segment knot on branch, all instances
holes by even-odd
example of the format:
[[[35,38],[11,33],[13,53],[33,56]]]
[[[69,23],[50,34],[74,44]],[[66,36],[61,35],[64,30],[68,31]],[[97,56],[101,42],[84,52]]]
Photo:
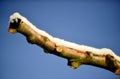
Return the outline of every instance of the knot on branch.
[[[78,68],[81,64],[79,59],[68,59],[68,66],[69,66],[73,69],[74,69]]]
[[[119,61],[118,61],[112,56],[108,54],[107,56],[106,54],[106,64],[110,67],[108,68],[116,74],[120,75],[120,72]]]

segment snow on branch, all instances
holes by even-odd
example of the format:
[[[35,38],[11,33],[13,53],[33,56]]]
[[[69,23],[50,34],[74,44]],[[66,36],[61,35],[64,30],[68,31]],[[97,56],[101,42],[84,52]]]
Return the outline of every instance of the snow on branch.
[[[41,47],[46,51],[52,54],[54,54],[64,58],[68,59],[68,65],[75,69],[76,68],[81,64],[95,65],[96,66],[101,67],[116,73],[116,74],[120,74],[120,57],[115,54],[111,49],[105,48],[100,49],[84,45],[81,45],[74,43],[66,41],[65,40],[54,37],[46,32],[40,29],[39,29],[35,26],[29,21],[24,17],[19,14],[17,12],[10,16],[10,24],[8,30],[10,33],[14,33],[18,32],[26,36],[28,42],[34,44],[36,44]]]

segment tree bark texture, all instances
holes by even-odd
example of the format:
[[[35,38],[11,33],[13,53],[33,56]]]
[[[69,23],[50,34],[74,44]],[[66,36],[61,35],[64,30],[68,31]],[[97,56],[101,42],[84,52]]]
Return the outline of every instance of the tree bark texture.
[[[85,51],[85,52],[78,50],[68,47],[62,45],[58,45],[54,42],[52,41],[47,37],[40,34],[29,26],[29,25],[25,23],[27,22],[22,21],[22,19],[20,18],[16,18],[16,19],[12,19],[12,23],[10,20],[9,25],[8,31],[11,33],[16,33],[16,32],[20,33],[25,36],[28,42],[32,44],[35,44],[39,46],[44,49],[44,52],[56,55],[60,57],[62,57],[68,60],[68,66],[69,66],[74,69],[78,68],[81,64],[85,64],[95,66],[106,69],[116,74],[120,75],[120,60],[115,59],[115,57],[109,54],[105,55],[104,54],[102,55],[95,54],[90,51]],[[17,21],[15,20],[17,19]]]

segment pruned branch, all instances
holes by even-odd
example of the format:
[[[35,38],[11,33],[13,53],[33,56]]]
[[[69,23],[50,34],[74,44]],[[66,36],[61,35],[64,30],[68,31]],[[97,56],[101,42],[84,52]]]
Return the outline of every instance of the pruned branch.
[[[91,65],[103,68],[108,70],[116,74],[120,75],[120,57],[115,54],[112,50],[105,48],[99,49],[88,46],[83,45],[79,45],[75,43],[70,42],[62,40],[63,39],[56,38],[50,35],[46,32],[37,28],[24,17],[22,16],[18,13],[14,13],[14,14],[10,16],[10,22],[8,30],[10,33],[14,33],[18,32],[25,36],[28,42],[32,44],[35,44],[43,48],[45,52],[56,55],[60,57],[62,57],[68,60],[68,66],[69,66],[74,69],[78,68],[81,64],[84,64]]]

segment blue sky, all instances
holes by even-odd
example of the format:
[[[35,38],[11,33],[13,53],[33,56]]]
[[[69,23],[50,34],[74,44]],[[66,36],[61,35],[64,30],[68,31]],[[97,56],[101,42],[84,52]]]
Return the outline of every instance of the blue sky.
[[[35,25],[39,28],[46,31],[50,34],[56,37],[57,37],[73,42],[80,44],[82,44],[92,46],[98,48],[104,48],[104,47],[112,49],[117,55],[120,55],[120,46],[119,42],[120,38],[120,2],[115,0],[106,1],[97,1],[93,0],[87,1],[89,0],[81,1],[71,1],[63,1],[65,0],[59,1],[60,0],[54,1],[56,0],[48,1],[49,0],[41,1],[13,1],[1,0],[0,3],[0,11],[1,9],[0,15],[1,19],[0,20],[0,31],[1,29],[0,38],[0,43],[1,48],[0,57],[0,79],[74,79],[107,79],[117,79],[120,77],[109,71],[96,67],[93,66],[83,65],[77,69],[76,70],[72,70],[71,68],[67,66],[67,60],[56,56],[51,54],[45,54],[41,48],[35,45],[28,44],[24,36],[18,33],[13,35],[9,33],[8,34],[7,27],[8,29],[9,16],[15,12],[19,12]]]

